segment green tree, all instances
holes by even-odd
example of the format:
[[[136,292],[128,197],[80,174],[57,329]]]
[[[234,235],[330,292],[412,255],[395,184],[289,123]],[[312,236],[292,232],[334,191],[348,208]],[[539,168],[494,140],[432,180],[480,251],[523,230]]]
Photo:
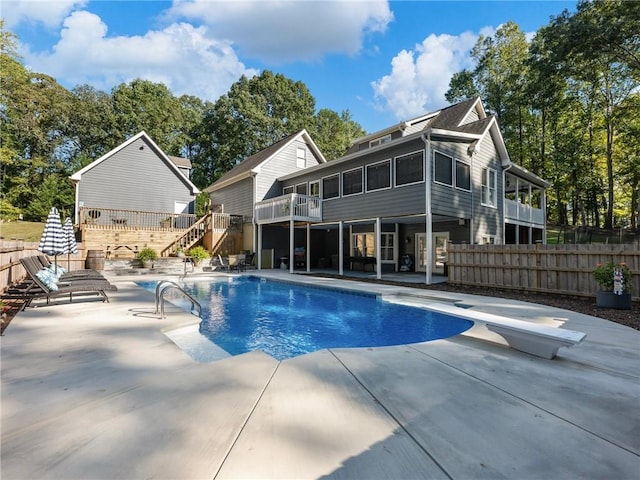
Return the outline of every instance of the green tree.
[[[338,158],[345,154],[354,139],[364,136],[366,133],[362,127],[352,119],[350,112],[346,110],[339,114],[329,109],[321,109],[317,114],[315,118],[315,127],[310,133],[326,159],[331,160]]]
[[[464,100],[478,96],[479,92],[474,83],[474,74],[470,70],[464,69],[462,71],[454,73],[449,83],[449,89],[445,94],[445,99],[452,104],[460,102]]]
[[[261,75],[249,78],[243,76],[231,86],[229,92],[216,101],[212,110],[204,116],[204,128],[210,131],[208,148],[211,153],[211,164],[206,168],[212,182],[240,161],[289,135],[314,125],[315,100],[304,83],[291,80],[280,74],[264,71]]]
[[[113,88],[111,95],[118,128],[116,135],[120,142],[144,130],[164,151],[170,151],[175,144],[181,132],[181,108],[179,100],[174,96],[164,84],[149,81],[140,79],[136,79],[127,84],[121,84]]]

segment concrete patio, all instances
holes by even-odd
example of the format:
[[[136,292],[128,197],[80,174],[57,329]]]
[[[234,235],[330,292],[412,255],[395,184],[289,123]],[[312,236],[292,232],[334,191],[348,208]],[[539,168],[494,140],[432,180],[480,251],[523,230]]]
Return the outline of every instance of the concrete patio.
[[[154,315],[153,295],[134,284],[132,278],[113,277],[120,291],[110,295],[111,303],[84,301],[32,308],[17,315],[2,338],[1,477],[6,480],[44,478],[75,479],[225,479],[229,478],[462,479],[638,479],[640,475],[640,332],[601,319],[544,306],[494,298],[415,290],[416,295],[464,301],[471,309],[587,333],[587,339],[571,349],[561,348],[555,360],[540,359],[508,348],[500,337],[478,325],[461,335],[445,340],[393,347],[325,350],[280,362],[259,351],[206,364],[196,363],[162,332],[198,321],[195,317],[171,307],[166,320]],[[408,290],[398,287],[295,275],[298,281],[347,287],[385,294]],[[288,274],[275,271],[270,276],[291,278]]]

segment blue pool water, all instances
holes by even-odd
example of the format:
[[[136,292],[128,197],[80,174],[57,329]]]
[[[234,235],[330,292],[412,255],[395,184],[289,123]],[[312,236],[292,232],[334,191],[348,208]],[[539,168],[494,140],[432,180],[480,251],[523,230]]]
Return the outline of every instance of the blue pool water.
[[[330,289],[309,287],[285,282],[267,281],[253,276],[202,282],[185,282],[182,287],[202,304],[203,310],[199,332],[233,356],[255,350],[261,350],[279,360],[293,357],[326,348],[386,346],[421,342],[454,336],[470,328],[473,322],[417,308],[384,302],[373,295],[353,293]],[[155,282],[141,282],[140,285],[150,290],[155,290]]]

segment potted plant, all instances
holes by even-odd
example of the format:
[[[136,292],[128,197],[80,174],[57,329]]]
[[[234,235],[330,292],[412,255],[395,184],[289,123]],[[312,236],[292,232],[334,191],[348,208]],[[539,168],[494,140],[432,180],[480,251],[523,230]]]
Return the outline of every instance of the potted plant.
[[[619,263],[609,262],[606,264],[597,264],[595,270],[593,271],[594,277],[601,289],[596,294],[596,305],[603,308],[626,309],[631,309],[631,273],[628,267],[625,263]]]
[[[210,258],[208,251],[202,246],[197,246],[192,248],[188,251],[188,255],[196,266],[203,260]]]
[[[154,259],[155,261],[158,257],[157,252],[153,249],[149,247],[146,247],[137,254],[136,258],[142,262],[144,268],[152,268]]]
[[[176,250],[176,256],[179,257],[184,257],[185,254],[184,253],[182,246],[178,246]]]

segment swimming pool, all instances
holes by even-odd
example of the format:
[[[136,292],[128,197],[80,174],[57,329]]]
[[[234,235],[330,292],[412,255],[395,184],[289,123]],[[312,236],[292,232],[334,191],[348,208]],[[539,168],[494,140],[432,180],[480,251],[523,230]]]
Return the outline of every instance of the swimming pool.
[[[327,348],[388,346],[421,342],[450,337],[466,331],[474,324],[470,321],[412,307],[385,302],[373,295],[267,280],[251,276],[215,279],[209,282],[197,281],[185,281],[182,287],[202,304],[202,319],[199,332],[230,354],[237,355],[256,350],[261,350],[279,360],[285,359]],[[155,290],[156,282],[141,282],[138,284],[150,290]]]

